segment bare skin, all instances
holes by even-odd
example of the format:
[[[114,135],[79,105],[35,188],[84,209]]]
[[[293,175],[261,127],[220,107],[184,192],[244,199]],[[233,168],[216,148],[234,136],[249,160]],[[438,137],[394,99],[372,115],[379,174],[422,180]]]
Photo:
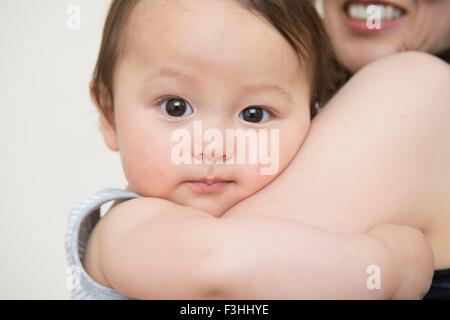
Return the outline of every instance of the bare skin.
[[[448,66],[426,55],[415,53],[408,53],[380,61],[358,74],[336,96],[315,120],[306,141],[293,161],[282,175],[258,193],[236,205],[222,217],[230,226],[237,221],[256,222],[259,217],[267,217],[266,229],[273,225],[273,233],[259,234],[260,252],[256,240],[253,259],[245,259],[235,249],[242,245],[246,233],[239,234],[239,229],[213,229],[218,232],[234,230],[233,241],[221,239],[227,250],[217,252],[193,279],[199,279],[199,274],[220,275],[227,279],[239,279],[232,289],[211,277],[204,276],[200,282],[216,281],[210,288],[215,288],[215,296],[228,297],[237,292],[251,291],[251,286],[259,276],[271,276],[259,270],[259,265],[271,252],[278,253],[280,248],[273,248],[264,239],[276,239],[274,233],[284,242],[283,250],[286,254],[314,252],[318,243],[329,244],[328,233],[319,235],[307,228],[298,237],[302,242],[292,241],[286,234],[295,235],[286,222],[284,229],[269,219],[277,217],[311,226],[341,234],[373,232],[373,226],[389,223],[412,227],[424,232],[433,249],[436,269],[450,267],[448,228],[450,224],[450,171],[447,166],[450,161],[450,133],[447,124],[450,114],[448,91],[446,87],[449,81]],[[113,280],[122,285],[129,280],[120,282],[107,258],[94,259],[102,244],[106,246],[113,227],[105,227],[108,216],[101,221],[91,237],[85,261],[86,270],[97,280],[109,286]],[[270,271],[280,283],[289,283],[292,279],[301,280],[305,270],[292,267],[285,277],[279,278],[292,262],[284,256],[278,256]],[[229,273],[222,267],[233,258],[245,260],[241,274]],[[301,292],[283,286],[283,293],[298,297],[311,297]],[[408,242],[404,242],[399,252],[408,251]],[[355,257],[363,256],[357,247],[351,246],[355,251]],[[405,256],[401,263],[413,261],[412,256]],[[201,249],[210,252],[218,247],[214,246]],[[416,239],[409,243],[415,245],[421,242]],[[209,236],[215,240],[220,232]],[[115,216],[119,217],[124,214],[119,210]],[[157,220],[152,220],[153,232]],[[424,287],[415,290],[423,293]],[[414,97],[410,97],[408,92],[414,92]],[[124,220],[111,218],[115,222]],[[203,233],[202,240],[209,235]],[[143,294],[139,297],[153,297]],[[207,225],[215,228],[215,223]],[[152,266],[153,260],[146,266]],[[396,296],[392,294],[383,298]]]
[[[345,87],[335,97],[313,123],[307,139],[292,163],[278,179],[250,198],[240,203],[227,212],[224,216],[233,215],[259,214],[271,216],[282,216],[332,231],[347,232],[365,232],[372,226],[381,223],[393,223],[418,229],[425,233],[433,248],[436,269],[450,268],[450,128],[448,124],[450,110],[448,86],[450,74],[448,66],[436,58],[421,53],[404,53],[377,62],[359,74]],[[417,68],[417,62],[430,67],[429,71],[422,67]],[[397,72],[386,72],[393,67]],[[410,80],[405,82],[405,73]]]
[[[271,184],[257,179],[256,175],[245,176],[250,170],[237,167],[225,174],[245,193],[233,192],[227,195],[240,198],[206,197],[202,199],[184,189],[182,182],[194,173],[193,168],[183,171],[172,168],[166,158],[169,145],[164,139],[172,128],[159,113],[150,117],[146,109],[150,86],[141,92],[136,81],[144,67],[167,64],[167,60],[181,62],[195,55],[196,68],[186,72],[202,83],[205,90],[191,90],[175,94],[190,97],[196,91],[193,115],[211,124],[224,123],[242,125],[225,106],[232,106],[237,87],[265,75],[292,91],[290,96],[307,91],[306,77],[300,78],[294,90],[292,79],[284,79],[298,62],[280,35],[229,2],[192,2],[190,8],[197,13],[195,19],[177,6],[166,7],[164,20],[157,6],[145,12],[133,30],[142,35],[137,57],[132,51],[119,70],[114,111],[118,130],[103,130],[108,146],[121,152],[124,170],[132,190],[146,196],[117,205],[99,223],[92,234],[85,258],[86,269],[97,281],[132,298],[370,298],[415,298],[423,296],[428,289],[434,268],[448,267],[449,170],[450,156],[448,121],[449,117],[448,66],[429,56],[418,54],[399,55],[370,65],[355,76],[315,120],[297,156],[282,175]],[[303,140],[307,125],[299,120],[309,120],[305,113],[284,113],[283,155],[290,161]],[[372,265],[380,268],[382,283],[380,290],[370,290],[366,283],[367,267]],[[307,95],[302,95],[290,110],[298,112],[301,106],[307,106]],[[221,13],[224,19],[200,19],[196,17],[209,17],[211,12]],[[411,7],[404,22],[410,21],[416,11]],[[216,34],[233,34],[233,38],[217,38]],[[260,33],[268,36],[263,42],[270,45],[261,46]],[[239,34],[235,34],[235,26],[241,26]],[[262,185],[266,188],[252,196]],[[164,35],[153,30],[165,29]],[[242,55],[229,54],[239,50]]]

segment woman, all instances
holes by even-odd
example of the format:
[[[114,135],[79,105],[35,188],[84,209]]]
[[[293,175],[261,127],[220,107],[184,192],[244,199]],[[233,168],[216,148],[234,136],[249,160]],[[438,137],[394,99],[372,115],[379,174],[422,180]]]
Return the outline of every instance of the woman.
[[[324,20],[326,28],[330,36],[339,60],[350,72],[354,73],[370,62],[397,52],[408,51],[422,51],[438,57],[448,62],[450,58],[450,1],[444,0],[403,0],[385,1],[376,5],[375,9],[368,9],[372,2],[363,0],[355,1],[337,0],[335,1],[323,1]],[[379,28],[368,29],[373,26],[374,19],[379,19]]]

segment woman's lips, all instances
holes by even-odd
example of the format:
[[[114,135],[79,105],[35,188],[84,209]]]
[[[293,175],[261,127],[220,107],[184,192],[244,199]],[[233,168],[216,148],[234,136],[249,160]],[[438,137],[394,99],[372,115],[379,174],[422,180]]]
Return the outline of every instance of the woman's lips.
[[[347,26],[353,31],[360,34],[367,35],[371,35],[378,34],[381,32],[391,29],[395,27],[401,23],[401,19],[391,20],[387,20],[385,21],[381,20],[379,24],[379,28],[374,28],[370,29],[367,25],[367,21],[354,20],[350,18],[347,17],[346,22]]]
[[[203,179],[201,180],[191,181],[187,181],[187,182],[192,189],[197,192],[202,193],[218,193],[222,192],[229,186],[233,183],[233,181],[229,181],[216,179],[211,180]]]
[[[364,35],[370,35],[379,33],[392,28],[400,24],[407,13],[405,9],[399,7],[387,1],[378,1],[357,0],[353,1],[346,1],[343,7],[343,13],[347,26],[354,32]],[[372,5],[378,6],[377,14],[370,13],[366,10]],[[375,21],[374,18],[379,18],[379,21]],[[376,22],[379,25],[375,27]],[[370,22],[371,28],[368,27]]]

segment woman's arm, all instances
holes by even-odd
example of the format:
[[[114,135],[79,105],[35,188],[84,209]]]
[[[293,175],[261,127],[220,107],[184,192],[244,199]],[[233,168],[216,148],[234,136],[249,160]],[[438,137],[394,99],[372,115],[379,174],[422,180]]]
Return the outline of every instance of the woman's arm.
[[[385,225],[360,235],[340,234],[322,230],[289,220],[263,216],[231,217],[218,219],[200,211],[180,206],[161,199],[141,198],[122,203],[110,211],[99,223],[97,229],[99,253],[97,264],[109,285],[126,296],[142,299],[281,299],[338,298],[374,299],[385,298],[416,298],[426,294],[433,269],[433,260],[426,240],[420,232],[406,227]]]

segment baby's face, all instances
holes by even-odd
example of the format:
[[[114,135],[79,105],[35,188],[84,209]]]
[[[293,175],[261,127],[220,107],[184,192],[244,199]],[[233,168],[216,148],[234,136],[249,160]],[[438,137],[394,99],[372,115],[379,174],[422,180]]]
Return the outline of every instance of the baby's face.
[[[162,1],[142,1],[135,9],[127,38],[124,58],[116,70],[114,102],[116,129],[103,129],[109,148],[120,151],[123,167],[130,189],[144,196],[163,198],[184,205],[200,209],[218,217],[238,202],[252,195],[273,180],[292,160],[302,143],[310,126],[309,99],[309,80],[294,51],[283,37],[269,23],[240,6],[235,1],[166,0]],[[231,161],[237,155],[237,148],[214,153],[204,150],[213,140],[200,142],[200,148],[189,148],[189,156],[195,160],[204,160],[203,164],[175,163],[173,151],[182,141],[171,139],[174,132],[189,133],[194,144],[194,127],[197,126],[197,138],[200,123],[204,134],[210,128],[223,134],[223,145],[228,144],[225,130],[266,129],[268,134],[269,149],[263,147],[265,152],[272,150],[271,160],[277,161],[275,173],[263,174],[261,169],[270,166],[267,164]],[[218,160],[229,160],[229,164],[219,164]],[[274,130],[278,130],[278,140]]]

